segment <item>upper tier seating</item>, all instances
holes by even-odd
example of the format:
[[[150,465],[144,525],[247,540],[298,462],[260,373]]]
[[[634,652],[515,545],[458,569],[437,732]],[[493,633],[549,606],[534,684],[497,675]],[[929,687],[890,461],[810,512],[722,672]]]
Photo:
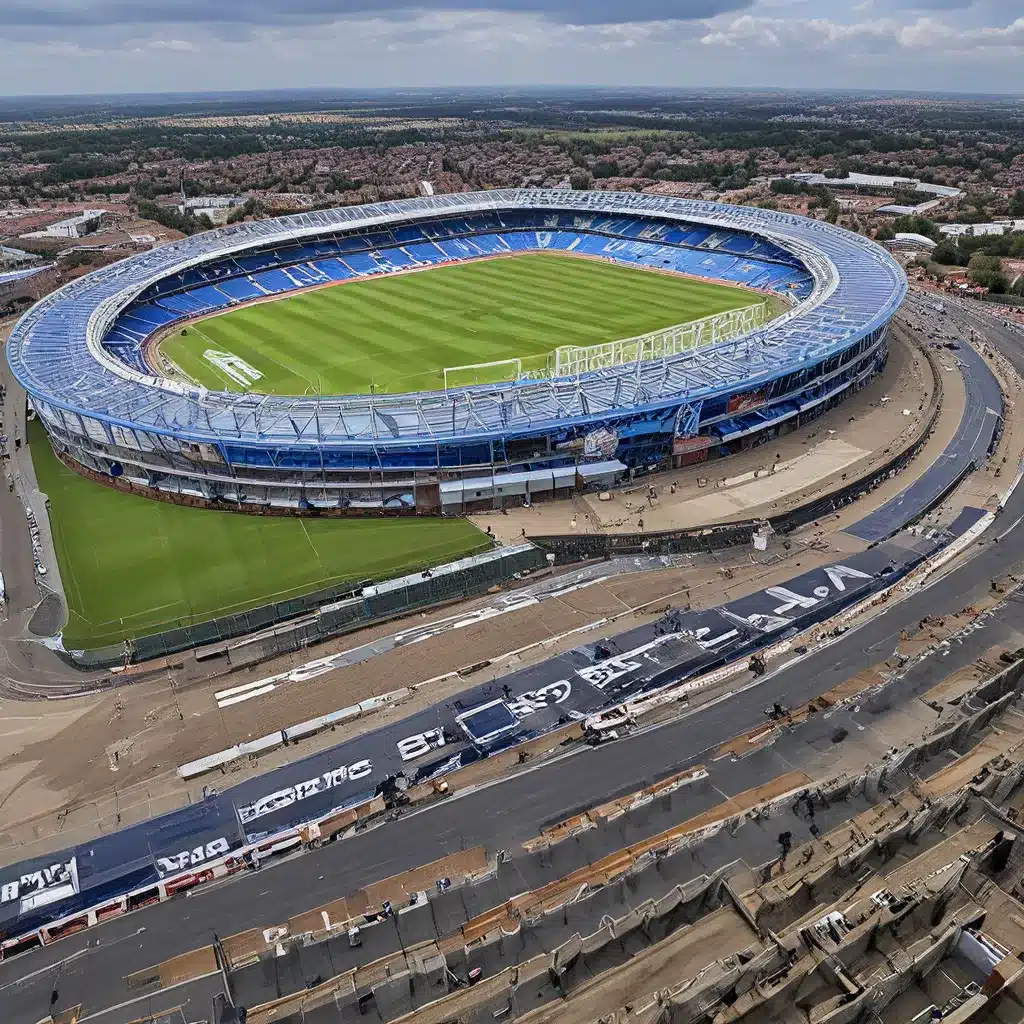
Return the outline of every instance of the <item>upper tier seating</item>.
[[[213,313],[247,301],[356,278],[404,272],[413,269],[518,252],[543,250],[578,253],[630,265],[660,269],[782,293],[801,300],[813,290],[813,279],[794,256],[769,241],[735,231],[637,218],[592,216],[522,210],[430,221],[357,235],[289,243],[269,250],[231,257],[170,276],[148,287],[117,319],[104,340],[104,346],[130,366],[148,372],[141,352],[146,338],[156,330],[191,317]]]

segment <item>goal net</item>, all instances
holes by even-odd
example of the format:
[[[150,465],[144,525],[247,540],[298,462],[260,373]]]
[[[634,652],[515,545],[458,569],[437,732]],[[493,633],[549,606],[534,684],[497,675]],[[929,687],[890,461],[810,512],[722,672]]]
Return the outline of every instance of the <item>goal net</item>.
[[[513,382],[519,379],[522,373],[522,358],[507,359],[452,367],[445,367],[443,371],[445,391],[455,388],[481,384]]]

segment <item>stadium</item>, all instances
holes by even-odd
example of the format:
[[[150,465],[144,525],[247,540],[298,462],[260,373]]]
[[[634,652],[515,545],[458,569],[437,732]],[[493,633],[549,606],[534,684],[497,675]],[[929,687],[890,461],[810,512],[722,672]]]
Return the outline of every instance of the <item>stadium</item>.
[[[650,470],[729,455],[808,421],[858,389],[886,364],[888,323],[906,294],[905,274],[886,251],[864,238],[823,222],[768,210],[630,193],[522,189],[439,196],[308,213],[228,227],[168,244],[90,274],[51,294],[20,319],[7,345],[10,364],[63,462],[94,479],[184,504],[276,513],[460,513],[608,485]]]

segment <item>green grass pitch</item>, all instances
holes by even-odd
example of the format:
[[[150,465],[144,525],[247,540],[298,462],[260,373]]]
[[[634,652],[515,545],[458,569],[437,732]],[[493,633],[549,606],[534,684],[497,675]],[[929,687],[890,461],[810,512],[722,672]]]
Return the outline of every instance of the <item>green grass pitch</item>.
[[[248,389],[273,394],[344,394],[411,391],[441,389],[444,368],[521,357],[524,369],[544,367],[547,355],[559,345],[592,345],[634,336],[757,302],[757,298],[748,290],[561,254],[534,253],[344,283],[234,310],[208,318],[166,337],[161,345],[163,353],[196,382],[212,389],[243,390],[242,386],[203,357],[210,348],[240,358],[263,375]]]
[[[293,597],[345,581],[386,578],[488,549],[490,543],[481,532],[464,519],[300,519],[261,517],[178,506],[109,489],[70,470],[56,459],[40,423],[29,424],[31,450],[40,489],[51,498],[50,521],[70,616],[63,634],[66,647],[89,649]]]

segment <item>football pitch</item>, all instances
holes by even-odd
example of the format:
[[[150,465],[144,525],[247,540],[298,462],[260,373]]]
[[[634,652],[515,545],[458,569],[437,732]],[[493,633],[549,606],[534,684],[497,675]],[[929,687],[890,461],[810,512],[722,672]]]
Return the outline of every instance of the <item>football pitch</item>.
[[[40,423],[28,424],[32,456],[40,489],[49,496],[51,528],[69,610],[69,621],[62,634],[67,649],[90,649],[294,597],[339,583],[391,577],[488,549],[491,542],[465,519],[301,519],[264,517],[179,506],[106,488],[66,468],[54,455]]]
[[[310,291],[222,313],[170,333],[161,343],[161,351],[186,375],[206,388],[288,395],[386,393],[441,389],[444,368],[519,358],[524,369],[544,369],[548,355],[559,345],[589,345],[620,340],[757,302],[748,290],[561,254],[532,253],[376,277]],[[254,379],[224,371],[225,358],[257,371]],[[507,366],[479,382],[507,379]],[[459,385],[477,382],[460,376]]]

